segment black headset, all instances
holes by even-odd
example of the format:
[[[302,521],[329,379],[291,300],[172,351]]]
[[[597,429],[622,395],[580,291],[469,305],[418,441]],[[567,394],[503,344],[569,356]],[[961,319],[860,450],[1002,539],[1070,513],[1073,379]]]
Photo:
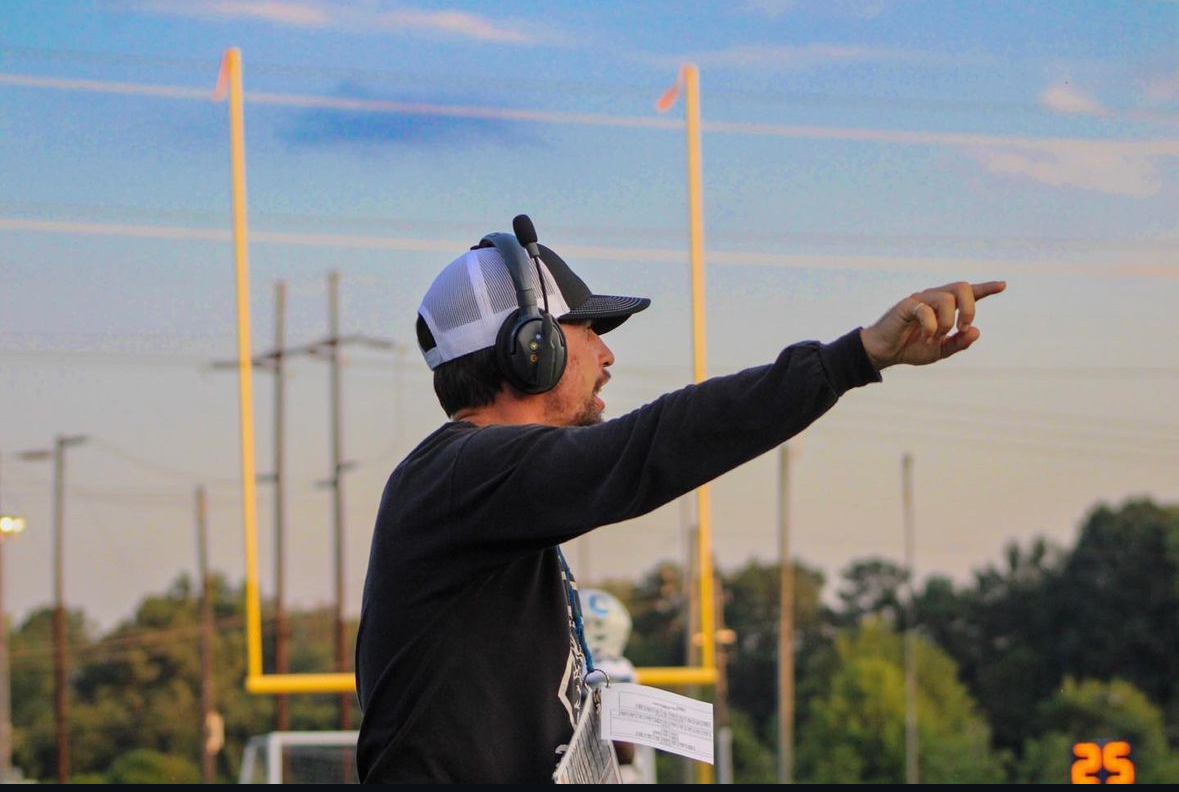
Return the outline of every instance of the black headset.
[[[514,286],[519,308],[506,318],[499,331],[495,348],[497,364],[503,376],[513,387],[527,394],[545,393],[555,387],[563,375],[567,357],[566,339],[558,321],[548,311],[538,307],[535,292],[526,277],[527,268],[532,264],[530,257],[540,260],[535,231],[527,216],[521,215],[514,220],[515,235],[499,232],[486,235],[480,242],[480,247],[494,246],[498,250],[508,269]],[[544,290],[543,278],[537,266],[537,280]]]

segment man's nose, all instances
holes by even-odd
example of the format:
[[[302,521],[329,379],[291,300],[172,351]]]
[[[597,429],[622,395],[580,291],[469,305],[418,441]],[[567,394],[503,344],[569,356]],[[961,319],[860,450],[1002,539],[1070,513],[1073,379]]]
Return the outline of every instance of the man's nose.
[[[613,352],[600,337],[595,334],[595,336],[600,346],[599,356],[604,366],[612,366],[615,360]]]

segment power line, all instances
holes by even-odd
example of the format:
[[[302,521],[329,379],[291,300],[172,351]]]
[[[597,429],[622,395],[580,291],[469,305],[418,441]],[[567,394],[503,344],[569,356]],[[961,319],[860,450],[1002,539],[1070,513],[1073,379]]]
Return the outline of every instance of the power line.
[[[708,235],[713,241],[725,239],[766,242],[777,246],[807,244],[827,246],[856,243],[877,247],[891,245],[932,244],[951,246],[971,245],[993,250],[998,246],[1080,250],[1086,252],[1102,249],[1124,252],[1169,252],[1179,248],[1179,237],[1160,236],[1156,238],[1014,235],[822,232],[806,231],[768,231],[763,228],[744,228],[715,224]],[[316,213],[289,213],[258,210],[251,212],[251,219],[290,224],[305,230],[311,222],[338,228],[342,224],[408,232],[449,231],[480,226],[482,219],[459,220],[401,219],[377,216]],[[224,213],[143,206],[100,204],[0,201],[0,211],[26,213],[64,212],[89,219],[164,218],[176,221],[221,221]],[[598,238],[613,236],[634,240],[681,241],[685,229],[677,226],[641,226],[610,224],[589,226],[565,224],[553,227],[561,234],[591,236]]]
[[[904,429],[871,424],[864,425],[846,422],[835,416],[807,430],[822,432],[830,431],[853,432],[859,436],[866,434],[884,435],[908,439],[921,438],[958,444],[1012,446],[1025,451],[1059,456],[1063,455],[1074,460],[1097,460],[1108,461],[1115,458],[1125,461],[1140,462],[1156,466],[1161,462],[1179,462],[1179,449],[1146,449],[1139,447],[1126,447],[1079,445],[1022,438],[1002,438],[989,435],[973,435],[934,430],[924,428]]]
[[[991,260],[951,257],[850,254],[845,255],[748,251],[728,251],[711,249],[707,253],[710,264],[722,266],[754,266],[805,270],[896,271],[929,271],[944,273],[950,264],[957,268],[985,268],[1009,272],[1014,269],[1042,273],[1068,273],[1102,277],[1124,277],[1172,280],[1179,276],[1172,267],[1115,263],[1107,265],[1052,261],[1003,259]],[[229,243],[231,233],[226,229],[86,222],[0,217],[0,230]],[[256,230],[251,232],[251,243],[364,250],[453,253],[470,245],[458,240]],[[562,251],[566,256],[633,263],[640,262],[683,265],[687,258],[687,250],[669,248],[568,245]]]
[[[81,641],[74,639],[69,645],[70,651],[78,655],[79,665],[90,665],[110,661],[106,654],[121,655],[132,649],[147,648],[161,644],[172,644],[180,641],[195,640],[199,637],[200,625],[195,624],[159,629],[142,628],[129,630],[125,627],[116,628],[110,635],[93,640]],[[50,656],[53,648],[47,644],[44,648],[34,645],[24,647],[14,655],[21,660],[25,660]],[[219,630],[240,628],[245,620],[239,616],[228,616],[216,620]],[[194,613],[196,608],[199,603],[194,603]]]
[[[991,378],[995,377],[1037,379],[1090,379],[1107,378],[1129,380],[1164,380],[1179,379],[1179,367],[1157,366],[1124,366],[1114,365],[1066,366],[966,366],[935,371],[938,375],[966,378],[980,377]],[[58,361],[80,362],[95,366],[126,366],[156,369],[169,362],[182,361],[171,367],[191,370],[194,364],[207,364],[207,356],[192,354],[130,352],[86,348],[72,349],[50,348],[35,350],[0,348],[0,360],[9,359],[23,363],[48,364]],[[625,377],[655,377],[672,379],[684,376],[688,371],[688,365],[627,363],[623,375],[610,387],[625,390],[642,390],[644,386],[626,382]],[[361,358],[340,361],[344,367],[400,377],[407,373],[428,376],[415,361],[404,360],[383,361]],[[1076,416],[1073,420],[1130,421],[1134,419]],[[718,368],[716,374],[735,373],[736,368]],[[969,411],[998,410],[1003,408],[976,406]],[[1029,411],[1011,410],[1015,414],[1034,414]],[[963,409],[955,404],[950,406],[956,410]],[[1039,415],[1054,415],[1045,411]],[[1174,424],[1160,426],[1175,428]],[[650,392],[664,392],[659,388]]]
[[[218,483],[226,485],[240,483],[238,479],[230,477],[212,476],[196,471],[176,467],[148,460],[100,438],[91,438],[91,443],[94,447],[142,468],[166,473],[175,476],[184,477],[191,481],[200,481]]]
[[[833,415],[811,428],[810,432],[830,430],[911,438],[918,437],[960,444],[964,443],[1009,446],[1055,455],[1064,454],[1073,458],[1117,458],[1134,461],[1179,459],[1179,452],[1170,440],[1160,439],[1155,447],[1102,442],[1102,438],[1083,437],[1080,442],[1069,442],[1058,438],[1032,437],[1027,433],[1038,431],[1065,431],[1061,427],[1007,424],[984,421],[966,421],[978,426],[979,432],[956,432],[928,425],[930,421],[961,427],[964,422],[961,418],[937,417],[885,412],[882,417],[920,422],[920,426],[913,427],[875,422],[867,424],[858,416]],[[144,507],[187,509],[190,505],[190,497],[179,490],[97,490],[76,486],[71,495],[72,499],[117,505],[128,503]],[[392,443],[381,451],[364,458],[363,465],[390,460],[398,444]],[[1021,431],[1019,437],[1003,436],[984,432],[993,425],[1010,432]],[[222,497],[229,498],[238,497],[238,492],[226,492]],[[303,486],[312,489],[313,481],[307,479]],[[1114,440],[1133,440],[1132,435]],[[187,473],[186,480],[194,480]]]
[[[1101,378],[1158,380],[1179,378],[1179,367],[1161,366],[1030,366],[972,366],[944,367],[936,370],[936,375],[951,378],[970,378],[974,377],[997,378],[1012,377],[1034,379],[1040,378],[1057,379],[1094,379]]]
[[[1141,431],[1179,432],[1179,424],[1120,416],[1106,416],[1084,415],[1054,411],[972,404],[892,397],[884,395],[874,395],[874,402],[899,405],[909,408],[923,408],[952,411],[955,415],[980,413],[1007,416],[1021,416],[1055,422],[1070,423],[1082,423],[1089,427],[1098,422],[1107,426],[1118,425]]]
[[[154,369],[164,368],[190,370],[197,364],[204,362],[207,358],[203,356],[168,353],[128,352],[105,350],[91,350],[43,349],[37,350],[0,348],[0,357],[27,364],[55,365],[65,360],[74,365],[93,366],[138,367]]]
[[[857,417],[865,413],[867,417],[880,416],[886,419],[899,419],[917,422],[922,424],[935,423],[949,424],[957,428],[975,427],[1001,431],[1070,433],[1076,435],[1090,435],[1100,439],[1105,438],[1130,441],[1137,443],[1156,443],[1174,446],[1179,440],[1179,425],[1163,429],[1152,427],[1136,428],[1105,425],[1098,420],[1084,427],[1062,425],[1043,420],[1019,420],[1009,417],[992,417],[974,414],[968,409],[963,409],[952,415],[932,415],[928,412],[857,406],[849,406],[846,411]]]

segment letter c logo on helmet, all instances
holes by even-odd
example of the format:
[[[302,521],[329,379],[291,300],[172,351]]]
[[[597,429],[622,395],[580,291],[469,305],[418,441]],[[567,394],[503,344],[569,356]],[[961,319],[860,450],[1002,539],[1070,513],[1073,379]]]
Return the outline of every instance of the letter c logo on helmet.
[[[632,627],[632,619],[625,605],[611,593],[600,589],[586,588],[578,591],[582,612],[586,642],[594,658],[622,658]]]

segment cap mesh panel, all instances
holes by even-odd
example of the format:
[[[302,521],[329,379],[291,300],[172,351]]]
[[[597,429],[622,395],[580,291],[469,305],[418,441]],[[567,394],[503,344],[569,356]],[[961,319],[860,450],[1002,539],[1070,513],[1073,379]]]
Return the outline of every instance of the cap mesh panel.
[[[431,300],[432,318],[438,330],[444,330],[479,321],[480,313],[474,292],[465,268],[455,267],[444,272],[442,277],[437,280],[432,289],[434,293]]]
[[[489,301],[492,308],[495,313],[516,307],[518,302],[512,282],[505,263],[498,250],[494,248],[484,248],[476,251],[479,264],[488,293]]]
[[[496,312],[518,308],[519,302],[507,266],[497,248],[479,248],[476,252],[492,308]],[[530,260],[529,266],[524,273],[525,286],[532,286],[538,307],[544,308],[546,294],[551,299],[560,293],[556,282],[546,266],[541,268],[544,290],[538,288],[535,263]]]

